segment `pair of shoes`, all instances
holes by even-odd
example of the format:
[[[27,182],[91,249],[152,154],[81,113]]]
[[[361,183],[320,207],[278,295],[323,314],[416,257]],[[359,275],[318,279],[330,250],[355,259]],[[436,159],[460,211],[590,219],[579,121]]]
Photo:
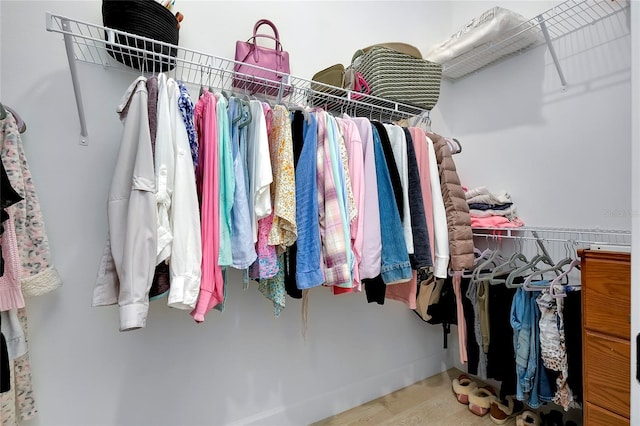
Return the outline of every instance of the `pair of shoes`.
[[[500,425],[504,424],[511,418],[516,416],[524,410],[524,404],[511,396],[507,396],[505,400],[501,401],[497,398],[491,403],[490,410],[490,417],[493,423]]]
[[[474,389],[469,395],[469,410],[473,413],[478,416],[483,416],[489,413],[492,402],[493,402],[497,399],[496,392],[491,386],[485,386]]]
[[[496,398],[496,392],[492,387],[488,386],[478,387],[477,383],[476,383],[465,374],[461,374],[457,379],[453,379],[452,384],[452,389],[458,401],[463,404],[468,405],[470,411],[479,416],[485,416],[489,411],[492,403]]]
[[[457,379],[453,379],[452,384],[452,389],[455,394],[458,401],[463,404],[468,405],[469,403],[469,395],[473,390],[477,388],[477,384],[465,374],[461,374]]]
[[[516,417],[516,426],[541,426],[541,417],[536,413],[528,410],[523,412]]]

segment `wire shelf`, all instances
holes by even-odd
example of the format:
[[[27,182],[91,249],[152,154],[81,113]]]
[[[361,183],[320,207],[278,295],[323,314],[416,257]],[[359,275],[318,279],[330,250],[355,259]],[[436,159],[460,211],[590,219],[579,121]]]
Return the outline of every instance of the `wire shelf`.
[[[503,238],[521,240],[540,240],[548,242],[568,243],[572,243],[580,245],[601,244],[627,246],[631,246],[631,232],[626,230],[587,229],[569,228],[538,227],[526,227],[509,228],[485,227],[473,228],[473,236],[477,238],[494,239],[499,239]]]
[[[443,63],[443,77],[454,80],[490,65],[546,43],[550,49],[564,87],[566,84],[553,49],[553,41],[617,14],[629,8],[629,0],[568,0],[504,32],[503,36],[491,42],[486,43]]]
[[[87,63],[124,71],[150,74],[165,71],[174,78],[188,84],[214,87],[220,90],[259,97],[288,105],[300,105],[323,108],[334,113],[344,112],[354,115],[392,121],[415,116],[428,116],[429,111],[409,105],[355,92],[287,74],[281,74],[281,81],[275,81],[260,76],[273,71],[264,68],[242,64],[251,69],[253,75],[237,73],[234,68],[239,62],[124,32],[47,12],[46,27],[48,31],[63,34],[73,81],[81,124],[81,134],[86,137],[86,128],[79,85],[76,78],[75,62]],[[113,58],[118,58],[133,67],[126,66]]]

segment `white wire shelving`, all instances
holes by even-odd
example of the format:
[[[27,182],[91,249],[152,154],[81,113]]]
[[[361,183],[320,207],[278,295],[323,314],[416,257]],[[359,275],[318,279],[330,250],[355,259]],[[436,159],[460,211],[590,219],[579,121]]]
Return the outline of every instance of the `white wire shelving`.
[[[384,120],[395,120],[417,116],[428,117],[429,111],[410,105],[362,94],[287,74],[282,74],[280,82],[261,77],[262,73],[271,71],[260,67],[250,67],[253,72],[242,74],[235,72],[236,61],[147,38],[94,24],[76,20],[52,13],[46,13],[46,30],[63,35],[78,111],[81,131],[80,144],[87,145],[88,135],[76,62],[88,63],[139,74],[143,72],[149,74],[165,71],[172,77],[189,84],[214,87],[220,90],[260,97],[289,105],[320,107],[332,112],[342,112]],[[124,62],[134,67],[119,63]]]
[[[559,76],[563,89],[566,89],[567,83],[555,51],[554,42],[559,39],[624,11],[628,12],[631,0],[568,0],[504,32],[502,36],[490,42],[485,43],[442,64],[444,77],[450,80],[455,80],[503,60],[522,53],[540,45],[546,44]]]
[[[609,245],[629,246],[631,243],[631,232],[626,230],[590,229],[568,228],[541,227],[524,226],[512,228],[484,227],[473,228],[473,236],[477,238],[491,239],[493,240],[502,238],[520,240],[541,240],[550,242],[571,243],[582,245],[598,244]]]

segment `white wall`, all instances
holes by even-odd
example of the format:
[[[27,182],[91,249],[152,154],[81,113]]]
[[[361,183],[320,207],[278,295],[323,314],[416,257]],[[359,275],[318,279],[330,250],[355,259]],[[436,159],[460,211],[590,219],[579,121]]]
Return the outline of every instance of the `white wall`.
[[[105,200],[119,142],[120,125],[113,109],[134,75],[106,71],[97,66],[79,66],[90,138],[89,147],[78,146],[79,125],[61,36],[44,31],[45,10],[100,24],[100,1],[11,1],[1,0],[0,99],[20,112],[29,125],[23,141],[41,199],[55,260],[66,285],[56,293],[28,301],[34,386],[41,413],[33,425],[302,424],[333,414],[449,367],[457,350],[442,351],[440,327],[426,326],[403,306],[391,301],[382,307],[367,305],[362,295],[334,297],[321,290],[312,293],[307,340],[300,337],[300,302],[288,300],[288,307],[278,320],[271,317],[271,305],[253,288],[243,293],[237,273],[232,276],[226,313],[211,312],[204,324],[196,326],[187,314],[153,302],[146,330],[118,333],[116,308],[90,308],[92,286],[106,232]],[[455,158],[463,183],[470,187],[484,185],[495,190],[505,188],[513,195],[522,218],[530,225],[630,229],[630,165],[631,141],[629,36],[615,38],[616,28],[598,25],[568,37],[556,45],[570,87],[563,93],[548,53],[543,47],[453,83],[444,82],[438,109],[433,113],[435,130],[461,139],[464,151]],[[177,0],[184,15],[181,45],[232,58],[235,40],[245,38],[257,18],[268,17],[278,25],[286,49],[291,53],[293,73],[305,77],[335,62],[347,63],[356,48],[381,41],[407,41],[424,50],[451,34],[472,17],[493,6],[494,2],[249,2]],[[548,2],[497,2],[530,17],[548,7]]]
[[[463,153],[454,157],[464,186],[473,187],[484,185],[495,191],[505,189],[512,195],[520,216],[527,225],[576,228],[631,229],[631,127],[630,38],[625,14],[617,14],[615,18],[580,30],[557,41],[555,47],[568,83],[567,92],[562,92],[557,72],[546,48],[540,47],[466,77],[454,83],[445,83],[439,107],[444,121],[454,137],[459,138],[463,146]],[[558,3],[531,1],[454,1],[452,9],[453,32],[471,18],[496,5],[504,6],[531,18]]]
[[[114,110],[134,74],[112,72],[80,63],[79,70],[90,137],[88,147],[78,146],[79,126],[62,36],[45,31],[45,10],[100,24],[100,1],[4,1],[0,2],[1,26],[1,100],[21,113],[29,126],[23,142],[45,216],[54,259],[66,285],[60,291],[27,302],[30,321],[30,345],[34,386],[40,413],[33,425],[185,425],[224,424],[299,425],[323,418],[441,371],[452,364],[451,354],[442,350],[440,327],[426,325],[405,307],[391,300],[381,307],[367,304],[364,295],[333,297],[321,288],[311,293],[308,336],[305,341],[301,336],[300,301],[289,300],[281,318],[273,318],[271,305],[253,286],[243,293],[238,273],[231,275],[227,308],[223,315],[212,311],[203,325],[196,325],[186,312],[167,309],[162,301],[152,302],[147,329],[119,334],[116,308],[91,308],[92,289],[106,233],[105,201],[117,151],[121,127]],[[347,63],[355,49],[376,42],[402,40],[424,49],[449,33],[450,4],[433,2],[402,4],[398,2],[203,2],[177,0],[178,8],[185,16],[181,33],[181,45],[231,58],[236,40],[246,38],[257,18],[268,17],[278,25],[285,48],[291,53],[293,73],[306,77],[335,62]]]

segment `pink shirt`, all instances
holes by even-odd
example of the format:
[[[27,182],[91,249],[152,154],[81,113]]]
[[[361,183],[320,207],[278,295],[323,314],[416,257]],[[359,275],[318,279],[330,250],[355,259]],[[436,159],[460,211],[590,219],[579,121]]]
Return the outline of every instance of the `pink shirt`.
[[[364,198],[363,209],[359,211],[359,222],[362,222],[362,236],[366,235],[363,241],[359,269],[360,279],[374,278],[380,274],[381,262],[381,252],[382,248],[378,199],[378,192],[373,143],[373,136],[370,121],[366,118],[352,118],[353,123],[356,125],[362,145],[363,153],[363,178],[366,182],[363,193]]]
[[[219,179],[218,148],[216,112],[216,100],[213,94],[205,90],[196,105],[194,117],[199,139],[203,153],[200,164],[202,180],[201,211],[202,270],[200,292],[196,307],[191,313],[196,322],[203,322],[206,314],[224,300],[222,268],[218,265],[220,220],[219,211]]]

